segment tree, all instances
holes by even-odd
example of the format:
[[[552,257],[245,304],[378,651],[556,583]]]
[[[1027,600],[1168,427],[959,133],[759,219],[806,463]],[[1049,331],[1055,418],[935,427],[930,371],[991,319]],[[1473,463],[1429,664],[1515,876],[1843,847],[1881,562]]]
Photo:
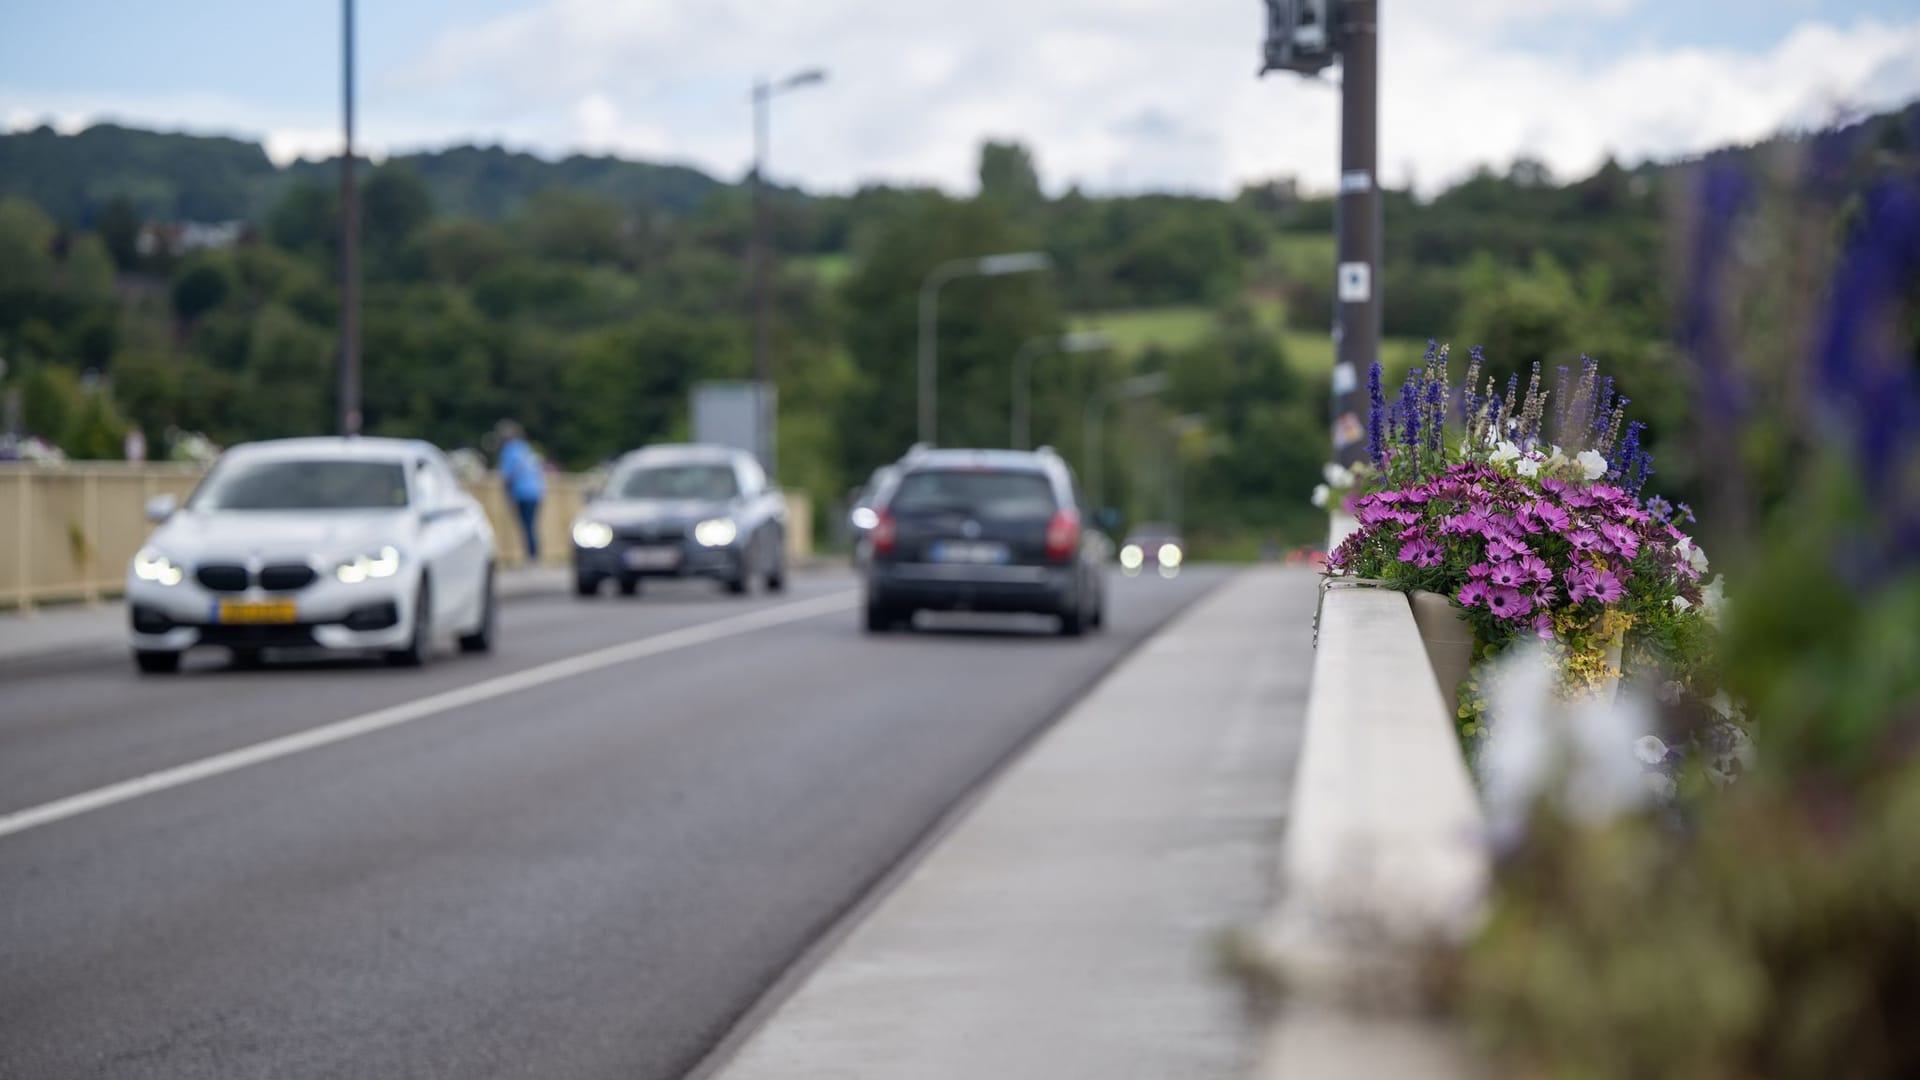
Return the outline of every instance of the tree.
[[[142,222],[131,201],[124,196],[115,196],[104,205],[96,226],[116,266],[123,271],[134,269],[138,261],[138,236]]]
[[[200,260],[189,265],[176,277],[172,293],[172,300],[175,313],[182,322],[192,323],[221,304],[232,290],[232,279],[225,266],[219,262],[211,260]]]
[[[428,223],[432,215],[432,200],[425,183],[414,170],[402,163],[389,163],[374,170],[361,187],[362,233],[369,256],[370,270],[377,275],[398,274],[398,257],[415,233]]]
[[[981,199],[999,203],[1012,217],[1030,223],[1044,206],[1045,201],[1031,154],[1024,145],[1017,142],[990,141],[982,144],[978,172]]]

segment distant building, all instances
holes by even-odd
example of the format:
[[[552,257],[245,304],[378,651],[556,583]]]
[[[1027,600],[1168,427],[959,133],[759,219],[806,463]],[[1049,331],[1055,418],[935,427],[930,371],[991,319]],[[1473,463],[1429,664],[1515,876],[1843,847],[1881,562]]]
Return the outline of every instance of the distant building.
[[[248,238],[248,227],[244,221],[232,220],[220,222],[155,222],[143,224],[136,240],[136,250],[141,257],[148,258],[163,255],[182,255],[205,250],[222,250],[234,247]]]

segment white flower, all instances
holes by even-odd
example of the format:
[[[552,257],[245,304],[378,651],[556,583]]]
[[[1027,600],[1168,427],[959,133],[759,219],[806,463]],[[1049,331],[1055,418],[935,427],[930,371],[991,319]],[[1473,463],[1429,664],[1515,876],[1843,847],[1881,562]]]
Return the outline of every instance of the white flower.
[[[1530,457],[1516,461],[1515,470],[1518,475],[1531,478],[1537,476],[1541,466],[1540,462],[1534,458]]]
[[[1646,785],[1655,798],[1663,802],[1672,800],[1677,792],[1677,784],[1673,779],[1657,772],[1648,772],[1645,776]]]
[[[1708,568],[1708,560],[1703,550],[1695,545],[1688,556],[1689,563],[1696,573],[1704,574]]]
[[[1644,735],[1634,742],[1634,754],[1642,762],[1649,765],[1656,765],[1664,761],[1668,753],[1668,748],[1661,739],[1653,735]]]
[[[1684,612],[1692,608],[1693,604],[1684,596],[1676,595],[1671,599],[1671,605],[1676,612]]]
[[[1549,469],[1557,468],[1568,463],[1570,459],[1565,456],[1560,446],[1554,445],[1546,463]]]
[[[1708,701],[1709,706],[1718,714],[1725,719],[1736,722],[1745,720],[1744,710],[1733,701],[1724,689],[1715,693]]]
[[[1323,468],[1323,475],[1328,486],[1335,488],[1347,488],[1354,485],[1354,476],[1351,470],[1337,463],[1328,463]]]
[[[1596,451],[1587,449],[1576,456],[1575,461],[1582,469],[1584,478],[1590,481],[1597,480],[1604,476],[1608,467],[1605,458]]]
[[[1516,444],[1507,440],[1501,440],[1492,454],[1490,459],[1496,463],[1505,463],[1520,458],[1520,449]]]
[[[1329,502],[1330,490],[1328,484],[1317,484],[1313,490],[1311,500],[1314,507],[1325,508]]]
[[[1724,581],[1722,576],[1717,576],[1703,588],[1702,607],[1709,620],[1717,624],[1725,606]]]

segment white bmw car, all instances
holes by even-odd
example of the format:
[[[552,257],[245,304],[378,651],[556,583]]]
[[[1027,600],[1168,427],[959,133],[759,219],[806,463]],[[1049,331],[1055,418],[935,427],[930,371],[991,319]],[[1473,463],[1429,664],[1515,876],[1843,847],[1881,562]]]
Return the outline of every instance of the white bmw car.
[[[165,495],[148,504],[148,517],[160,524],[128,567],[127,589],[134,659],[142,672],[176,672],[185,651],[196,646],[226,646],[237,664],[255,664],[267,648],[376,651],[397,665],[424,664],[442,634],[453,634],[464,652],[490,649],[495,624],[495,539],[484,510],[459,485],[447,458],[430,444],[409,440],[352,437],[289,439],[240,445],[223,454],[182,507]]]

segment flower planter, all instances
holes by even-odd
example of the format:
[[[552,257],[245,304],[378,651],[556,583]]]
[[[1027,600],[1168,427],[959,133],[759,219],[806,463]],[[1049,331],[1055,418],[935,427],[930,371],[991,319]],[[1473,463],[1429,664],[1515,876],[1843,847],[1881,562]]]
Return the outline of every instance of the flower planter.
[[[1459,686],[1469,675],[1475,642],[1472,628],[1461,608],[1447,595],[1417,589],[1409,595],[1412,612],[1449,715],[1457,711]]]

